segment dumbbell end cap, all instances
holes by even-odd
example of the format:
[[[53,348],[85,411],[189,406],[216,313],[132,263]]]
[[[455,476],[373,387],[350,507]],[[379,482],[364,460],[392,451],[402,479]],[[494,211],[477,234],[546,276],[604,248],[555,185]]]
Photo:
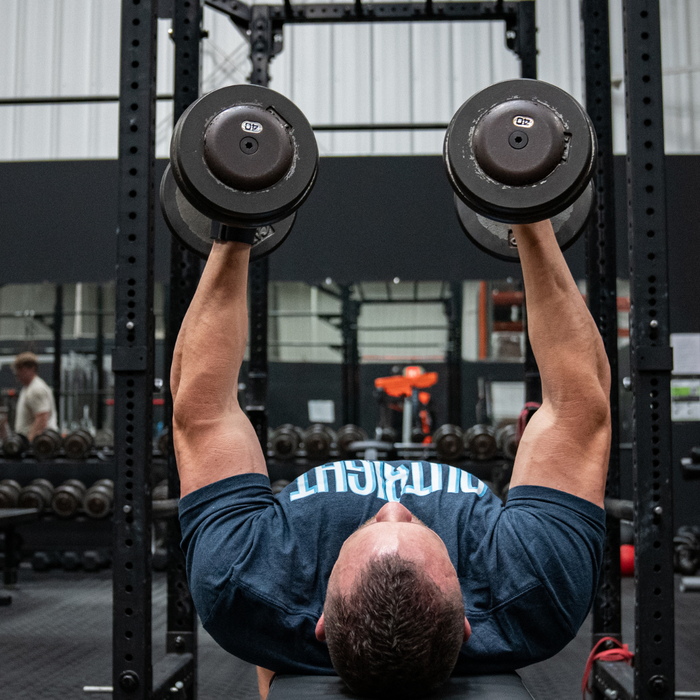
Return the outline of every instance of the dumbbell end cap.
[[[253,105],[238,105],[222,111],[211,120],[205,131],[204,150],[204,159],[212,173],[223,183],[235,189],[246,191],[259,191],[271,187],[281,180],[291,167],[294,159],[294,148],[284,123],[273,113]]]
[[[497,105],[483,115],[476,125],[473,138],[474,154],[479,165],[486,174],[498,182],[512,186],[527,186],[543,180],[559,165],[564,154],[566,143],[563,124],[553,110],[531,100],[513,99]]]

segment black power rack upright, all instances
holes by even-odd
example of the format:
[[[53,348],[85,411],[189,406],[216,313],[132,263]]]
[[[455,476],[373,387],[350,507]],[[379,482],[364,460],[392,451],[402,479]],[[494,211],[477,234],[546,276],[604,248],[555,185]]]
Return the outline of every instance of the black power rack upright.
[[[630,322],[632,388],[634,393],[633,422],[634,541],[635,545],[635,657],[634,670],[622,662],[597,662],[593,675],[594,698],[669,700],[675,696],[672,452],[671,433],[670,376],[673,362],[669,339],[668,250],[665,202],[665,175],[659,0],[623,0],[627,150],[627,231],[631,303]],[[584,32],[587,108],[595,126],[600,147],[596,181],[599,208],[588,235],[588,292],[591,308],[605,342],[613,373],[612,404],[613,438],[606,497],[620,499],[619,425],[617,376],[616,265],[608,0],[582,0],[581,7]],[[608,531],[602,579],[594,606],[593,643],[607,636],[621,640],[621,611],[619,510],[616,516],[611,508],[607,520]]]

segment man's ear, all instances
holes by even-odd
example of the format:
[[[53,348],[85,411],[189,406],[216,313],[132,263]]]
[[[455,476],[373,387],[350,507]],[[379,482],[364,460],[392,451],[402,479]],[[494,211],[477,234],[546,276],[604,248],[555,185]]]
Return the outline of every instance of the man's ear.
[[[324,614],[322,614],[317,623],[315,630],[315,634],[317,639],[322,642],[326,640],[325,625]]]
[[[471,635],[472,630],[471,629],[470,623],[468,621],[466,617],[465,618],[465,625],[464,642],[468,641]],[[317,635],[318,637],[318,633],[317,631]]]

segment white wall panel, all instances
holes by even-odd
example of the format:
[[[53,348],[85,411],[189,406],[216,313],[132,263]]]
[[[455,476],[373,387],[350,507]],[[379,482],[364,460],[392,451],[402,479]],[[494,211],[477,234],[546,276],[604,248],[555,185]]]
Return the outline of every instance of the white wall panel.
[[[0,5],[0,60],[4,69],[0,72],[0,95],[4,97],[23,96],[86,95],[118,94],[118,67],[120,6],[118,2],[98,0],[5,0]],[[98,104],[80,105],[0,107],[0,158],[4,160],[23,159],[114,157],[116,151],[117,105]]]
[[[489,84],[519,75],[518,60],[504,46],[504,26],[497,22],[464,23],[287,26],[284,51],[272,62],[272,87],[295,100],[314,123],[447,122],[465,98]],[[119,50],[120,0],[1,0],[0,13],[0,96],[116,95],[119,87]],[[117,156],[118,109],[114,103],[42,106],[0,106],[0,160],[90,158],[112,158]],[[700,44],[692,40],[700,26],[700,4],[695,0],[661,0],[666,134],[666,150],[670,153],[700,152]],[[581,53],[578,0],[538,0],[539,76],[582,98]],[[204,24],[210,35],[203,43],[203,91],[246,80],[250,72],[247,44],[232,23],[221,14],[206,7]],[[439,132],[339,132],[318,134],[321,152],[328,155],[439,153],[443,135]],[[618,82],[613,94],[615,150],[623,153],[625,143],[621,0],[611,0],[612,74]],[[167,33],[169,20],[159,20],[159,93],[171,93],[173,77],[173,47]],[[160,102],[157,111],[157,155],[166,156],[172,124],[171,104]]]
[[[664,113],[667,148],[679,152],[687,152],[697,150],[700,142],[700,48],[695,38],[700,30],[700,2],[689,0],[666,0],[667,11],[662,15],[662,50],[664,70]]]
[[[375,28],[371,25],[364,24],[350,26],[338,25],[332,26],[332,50],[333,76],[331,88],[332,92],[333,122],[346,124],[371,122],[374,117],[374,93],[367,88],[372,84],[374,64],[372,34]],[[330,134],[330,146],[334,154],[372,153],[372,141],[373,135],[367,132],[338,132]]]

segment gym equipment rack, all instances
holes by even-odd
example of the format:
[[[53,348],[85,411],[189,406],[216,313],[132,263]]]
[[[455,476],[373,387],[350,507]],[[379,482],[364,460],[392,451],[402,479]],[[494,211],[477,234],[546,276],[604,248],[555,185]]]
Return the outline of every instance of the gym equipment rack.
[[[161,698],[174,686],[190,698],[195,698],[195,615],[185,587],[181,557],[169,557],[168,648],[164,661],[151,666],[150,533],[150,433],[154,366],[153,305],[153,253],[156,0],[123,0],[119,164],[119,214],[116,333],[113,363],[115,374],[115,442],[116,448],[113,672],[115,698]],[[634,674],[623,664],[597,664],[594,675],[597,696],[614,689],[620,698],[672,698],[674,691],[672,521],[670,425],[667,245],[665,225],[659,10],[657,0],[624,1],[627,98],[630,266],[632,273],[632,362],[635,397],[635,522],[637,605],[636,663]],[[251,42],[252,84],[268,85],[270,60],[283,49],[282,28],[290,23],[465,21],[505,20],[507,46],[521,57],[521,77],[536,77],[535,1],[510,2],[412,3],[293,4],[248,6],[236,0],[207,0],[206,4],[227,14]],[[600,209],[589,239],[588,296],[615,370],[615,283],[607,0],[584,0],[582,7],[585,35],[588,108],[602,142],[596,182]],[[246,409],[261,441],[267,438],[267,260],[251,265],[251,340]],[[173,33],[176,46],[176,116],[198,95],[202,0],[175,3]],[[614,523],[610,528],[602,587],[595,604],[594,636],[619,635],[619,575]],[[173,245],[168,338],[170,350],[199,275],[198,263]],[[607,496],[620,494],[616,432]],[[171,495],[177,488],[177,476],[171,461],[169,483]],[[346,353],[351,366],[356,352],[349,332]],[[171,535],[171,554],[177,550],[175,532]],[[616,393],[612,393],[613,417],[617,411]],[[343,384],[355,385],[350,371]]]
[[[635,572],[635,670],[621,662],[597,662],[593,676],[595,698],[673,699],[675,690],[672,455],[671,435],[670,378],[673,362],[669,340],[668,247],[666,226],[663,112],[659,4],[657,0],[623,1],[627,144],[628,243],[631,297],[630,334],[634,434],[633,453]],[[582,17],[586,38],[587,104],[602,143],[596,180],[599,200],[598,233],[589,235],[589,296],[596,309],[596,317],[611,359],[614,353],[615,244],[612,181],[612,141],[607,0],[583,0]],[[609,516],[604,571],[594,610],[594,642],[604,636],[620,637],[619,525]],[[619,444],[616,387],[610,397],[613,410],[613,448],[606,496],[619,496]]]

